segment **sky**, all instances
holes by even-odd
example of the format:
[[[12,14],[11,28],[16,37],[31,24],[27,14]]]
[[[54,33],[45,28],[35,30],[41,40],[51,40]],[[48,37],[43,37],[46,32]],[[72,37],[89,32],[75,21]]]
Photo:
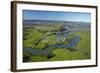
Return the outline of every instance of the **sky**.
[[[61,21],[69,21],[82,22],[90,22],[91,20],[91,14],[90,13],[86,13],[80,12],[82,13],[78,12],[66,12],[52,11],[42,11],[28,10],[23,10],[23,20],[48,20]]]

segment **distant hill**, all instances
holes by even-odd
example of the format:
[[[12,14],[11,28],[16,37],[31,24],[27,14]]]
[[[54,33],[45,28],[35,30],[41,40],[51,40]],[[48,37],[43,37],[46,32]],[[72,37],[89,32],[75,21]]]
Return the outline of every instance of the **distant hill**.
[[[45,20],[23,20],[23,27],[29,27],[37,25],[64,25],[66,28],[66,26],[70,28],[83,28],[81,29],[86,28],[84,29],[89,28],[91,27],[91,23],[87,22],[80,22],[66,21],[59,21]]]

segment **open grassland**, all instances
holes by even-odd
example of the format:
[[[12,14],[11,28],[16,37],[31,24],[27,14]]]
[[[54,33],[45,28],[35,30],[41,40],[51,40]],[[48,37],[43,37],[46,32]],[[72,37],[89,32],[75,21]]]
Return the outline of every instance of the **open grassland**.
[[[31,48],[34,49],[41,49],[41,50],[45,49],[45,48],[48,44],[49,46],[51,45],[60,44],[64,44],[69,43],[70,40],[74,38],[73,34],[80,36],[80,41],[76,44],[78,45],[72,48],[73,50],[73,48],[76,50],[72,51],[68,49],[70,48],[55,48],[52,50],[52,54],[55,56],[48,58],[50,57],[38,55],[34,55],[34,56],[29,53],[25,52],[24,51],[23,56],[26,60],[27,59],[28,62],[32,62],[45,61],[54,61],[69,60],[79,60],[90,59],[91,57],[91,44],[90,37],[91,37],[89,29],[88,31],[86,30],[74,31],[70,32],[70,36],[67,36],[64,38],[68,40],[61,41],[63,40],[59,41],[61,42],[57,41],[57,36],[55,36],[55,32],[59,30],[61,26],[56,28],[53,26],[54,27],[49,26],[51,27],[43,27],[45,28],[41,27],[42,28],[38,27],[34,28],[29,27],[27,28],[23,28],[24,32],[23,33],[23,49]]]
[[[77,46],[76,48],[75,46],[76,50],[75,51],[71,51],[67,49],[61,49],[63,48],[59,49],[56,49],[52,52],[56,55],[52,58],[48,60],[56,61],[54,60],[58,61],[63,60],[79,60],[90,59],[91,57],[91,49],[90,36],[90,32],[88,31],[75,31],[77,32],[72,32],[79,35],[80,35],[81,39]]]

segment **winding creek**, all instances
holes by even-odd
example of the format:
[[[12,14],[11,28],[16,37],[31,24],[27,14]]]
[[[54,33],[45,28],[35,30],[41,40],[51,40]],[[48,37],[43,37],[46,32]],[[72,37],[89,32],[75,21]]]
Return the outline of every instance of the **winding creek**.
[[[80,40],[80,37],[78,35],[74,35],[74,38],[69,41],[69,43],[65,44],[58,44],[52,45],[48,45],[42,49],[37,49],[33,48],[35,49],[29,48],[24,48],[23,51],[28,53],[34,56],[34,55],[39,56],[48,56],[46,57],[50,56],[54,56],[53,55],[52,51],[56,48],[57,49],[62,49],[60,48],[65,49],[73,50],[74,48],[74,46],[75,48]],[[65,37],[69,35],[68,34],[69,32],[66,33],[65,31],[63,34],[57,34],[56,36],[60,37],[61,36]],[[70,32],[71,32],[71,31],[70,30]]]

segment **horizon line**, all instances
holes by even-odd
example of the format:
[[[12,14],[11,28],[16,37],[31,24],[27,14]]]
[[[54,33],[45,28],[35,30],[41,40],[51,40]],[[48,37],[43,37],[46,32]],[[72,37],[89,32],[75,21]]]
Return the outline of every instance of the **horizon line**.
[[[22,19],[25,20],[32,20],[36,21],[34,20],[39,21],[57,21],[61,22],[59,21],[66,22],[83,22],[90,23],[92,22],[80,21],[71,21],[67,20],[69,21],[57,20],[44,20],[34,19],[36,20],[32,19]]]

